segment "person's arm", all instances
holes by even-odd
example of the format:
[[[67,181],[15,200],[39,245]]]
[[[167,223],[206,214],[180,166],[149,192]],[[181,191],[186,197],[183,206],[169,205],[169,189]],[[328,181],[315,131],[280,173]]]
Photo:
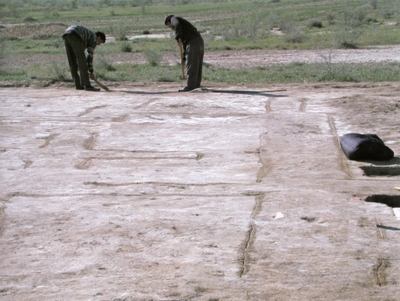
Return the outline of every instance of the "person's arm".
[[[186,58],[186,50],[183,49],[183,44],[181,40],[179,38],[178,40],[178,45],[180,49],[181,63],[181,64],[185,64]]]
[[[94,69],[93,71],[93,57],[94,53],[88,49],[88,53],[86,58],[88,67],[88,71],[91,73],[93,73]]]
[[[97,36],[93,36],[95,37],[90,37],[88,42],[87,43],[87,57],[86,57],[88,68],[89,73],[93,73],[93,63],[94,51],[97,45]]]

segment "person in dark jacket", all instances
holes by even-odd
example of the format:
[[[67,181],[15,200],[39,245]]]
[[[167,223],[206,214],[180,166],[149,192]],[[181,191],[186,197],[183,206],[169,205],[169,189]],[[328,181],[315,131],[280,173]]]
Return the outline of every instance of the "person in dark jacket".
[[[106,42],[106,38],[104,32],[97,32],[95,33],[85,27],[78,25],[72,25],[66,29],[63,35],[70,68],[72,77],[75,83],[76,90],[96,91],[100,91],[100,89],[93,87],[90,83],[89,76],[94,79],[93,70],[93,57],[96,46]],[[85,49],[87,51],[87,55],[85,58]]]
[[[204,42],[200,34],[194,26],[188,21],[180,17],[173,15],[168,15],[165,20],[165,25],[175,31],[175,37],[180,47],[183,47],[183,51],[182,64],[185,63],[186,69],[187,82],[186,86],[179,90],[181,92],[186,92],[200,87],[202,76],[202,69],[204,53]]]

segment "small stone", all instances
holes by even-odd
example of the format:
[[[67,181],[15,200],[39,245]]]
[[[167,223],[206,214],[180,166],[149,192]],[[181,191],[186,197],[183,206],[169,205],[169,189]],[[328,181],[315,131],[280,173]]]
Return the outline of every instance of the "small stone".
[[[398,218],[396,219],[399,219],[400,221],[400,207],[397,207],[393,208],[394,215]]]

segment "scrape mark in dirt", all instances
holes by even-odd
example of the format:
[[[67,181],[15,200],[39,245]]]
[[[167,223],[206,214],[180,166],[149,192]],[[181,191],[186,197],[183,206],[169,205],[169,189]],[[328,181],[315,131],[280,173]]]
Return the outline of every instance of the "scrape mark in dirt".
[[[0,201],[8,203],[6,202],[8,202],[12,199],[11,198],[15,197],[21,194],[17,193],[19,192],[15,193],[11,193],[6,196],[6,198],[1,198]]]
[[[197,155],[196,156],[196,160],[201,160],[204,156],[204,154],[200,153],[196,153]]]
[[[257,173],[256,183],[261,183],[263,179],[270,171],[270,166],[266,160],[265,161],[266,156],[264,156],[264,149],[260,148],[257,153],[258,153],[259,161],[261,164],[261,166]],[[264,145],[263,140],[263,135],[261,135],[260,142],[260,146]]]
[[[3,207],[0,207],[0,236],[2,235],[3,231],[3,227],[5,219],[5,207],[1,206]]]
[[[119,203],[105,203],[103,204],[101,205],[105,207],[110,207],[122,205]]]
[[[155,120],[162,121],[166,119],[159,117],[155,117],[151,115],[145,115],[147,118]]]
[[[26,169],[33,163],[31,160],[24,160],[23,162],[25,163],[23,168]]]
[[[357,226],[362,227],[366,227],[371,225],[371,221],[366,217],[362,217],[358,219]]]
[[[2,288],[0,289],[0,293],[6,293],[12,290],[13,289],[8,287],[6,288]]]
[[[88,114],[93,111],[97,109],[103,108],[108,106],[107,105],[103,105],[101,106],[97,106],[90,108],[86,109],[84,112],[79,114],[78,117],[81,117],[87,114]]]
[[[346,174],[348,179],[352,179],[354,177],[351,171],[350,170],[344,155],[341,148],[340,143],[339,137],[334,123],[334,119],[329,115],[328,116],[328,123],[331,130],[332,134],[334,137],[334,143],[336,146],[338,152],[338,156],[339,156],[338,160],[340,164],[340,169]]]
[[[306,110],[307,103],[307,99],[300,99],[299,102],[300,100],[300,104],[299,111],[301,112],[305,112]]]
[[[389,262],[387,259],[379,258],[378,258],[376,263],[373,267],[373,272],[375,283],[380,287],[381,287],[387,284],[386,277],[386,268],[389,267]]]
[[[265,109],[267,113],[271,113],[272,111],[271,106],[271,102],[269,99],[265,104]]]
[[[302,219],[300,220],[304,220],[310,223],[314,222],[316,219],[317,218],[313,217],[304,216],[300,218]]]
[[[42,138],[38,138],[41,139],[45,139],[45,143],[39,147],[41,149],[47,147],[50,143],[50,142],[56,138],[59,134],[55,133],[57,134],[51,134],[50,136]]]
[[[94,152],[93,156],[88,158],[84,158],[83,161],[75,165],[75,168],[80,169],[88,169],[91,162],[95,160],[108,161],[119,160],[117,161],[126,160],[169,160],[173,159],[184,160],[193,160],[200,161],[204,156],[204,154],[198,153],[194,153],[190,152],[186,153],[182,152],[178,153],[163,153],[159,156],[152,153],[142,152],[128,151],[129,154],[134,152],[134,155],[130,155],[122,154],[123,151],[119,150],[116,150],[123,155],[119,156],[108,156],[108,150],[96,150],[100,152]],[[87,139],[84,143],[85,150],[86,149],[92,150],[95,141],[95,137],[91,136],[93,137]],[[105,151],[107,153],[101,153]]]
[[[265,196],[265,192],[261,191],[247,191],[243,193],[242,194],[242,195],[249,196],[261,196],[262,194],[263,198]]]
[[[266,164],[263,160],[261,156],[259,161],[260,161],[262,165],[258,171],[257,174],[256,183],[261,183],[263,179],[267,174],[268,173],[268,169],[266,168]]]
[[[239,276],[240,278],[245,275],[248,271],[249,270],[249,266],[248,265],[250,261],[250,257],[248,253],[252,245],[255,238],[256,232],[256,226],[255,228],[254,222],[251,222],[244,241],[241,247],[239,248],[240,256],[239,262],[240,262]]]
[[[96,136],[95,132],[94,134],[93,132],[92,134],[89,138],[84,141],[83,145],[84,149],[88,150],[92,150],[95,142]]]
[[[156,101],[159,99],[151,99],[153,100],[148,100],[150,101],[144,102],[144,103],[137,106],[134,108],[137,109],[143,107],[145,107],[151,103]]]
[[[186,189],[186,187],[202,187],[213,186],[228,185],[232,183],[219,182],[213,183],[196,184],[194,183],[187,184],[189,183],[182,183],[160,182],[154,182],[150,181],[146,182],[147,181],[140,182],[114,183],[99,182],[95,181],[96,182],[84,182],[84,185],[105,186],[103,187],[120,187],[124,186],[141,185],[153,185],[166,186],[184,189]],[[232,194],[217,194],[214,196],[220,196],[225,195],[232,196]],[[193,196],[198,195],[196,194],[190,194]],[[200,195],[205,195],[203,194],[198,194]]]
[[[385,241],[386,237],[385,232],[383,228],[382,229],[382,224],[376,217],[375,219],[375,223],[379,236],[377,236],[381,239],[384,239]]]
[[[256,232],[256,228],[254,222],[252,221],[250,223],[249,229],[246,234],[246,238],[245,238],[244,242],[239,249],[240,255],[240,260],[239,258],[240,264],[239,277],[241,277],[247,273],[249,269],[248,263],[250,262],[250,257],[248,253],[255,239]],[[255,203],[251,215],[251,220],[252,220],[261,212],[262,202],[265,196],[265,193],[252,193],[255,197]]]
[[[265,195],[265,193],[263,193],[255,196],[255,204],[251,215],[251,219],[253,219],[261,212],[262,202],[263,199]]]
[[[130,114],[125,114],[117,117],[113,117],[112,120],[111,118],[112,122],[122,122],[128,119],[129,115]]]
[[[87,159],[80,163],[76,165],[75,166],[76,170],[77,169],[85,170],[88,169],[92,160],[92,158],[87,158]]]

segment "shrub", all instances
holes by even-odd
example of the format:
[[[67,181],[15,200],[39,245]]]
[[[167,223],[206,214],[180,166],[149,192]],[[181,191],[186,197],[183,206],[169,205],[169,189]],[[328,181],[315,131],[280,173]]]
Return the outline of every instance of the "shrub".
[[[390,8],[383,8],[379,10],[380,15],[384,18],[387,19],[391,18],[391,15],[392,17],[394,13],[392,12]]]
[[[32,18],[34,17],[27,16],[29,17],[25,17],[23,20],[23,22],[36,22],[39,20]]]
[[[323,26],[322,22],[321,20],[313,19],[309,21],[308,27],[313,28],[313,27],[316,28],[322,28]]]
[[[127,42],[125,42],[121,44],[121,51],[126,53],[127,52],[132,52],[132,45],[131,45]]]
[[[67,71],[66,66],[64,63],[62,63],[55,61],[53,61],[46,65],[48,69],[53,75],[57,80],[62,80],[66,79],[66,75]]]
[[[149,64],[153,66],[157,66],[162,60],[162,54],[159,50],[155,49],[146,48],[143,53],[144,55],[147,59]]]
[[[328,24],[331,25],[335,24],[335,19],[334,15],[330,14],[328,14],[327,17]]]
[[[334,43],[337,48],[348,48],[346,49],[354,48],[352,49],[357,48],[358,40],[362,33],[362,32],[363,31],[350,29],[347,27],[342,30],[335,31]]]
[[[124,26],[119,26],[115,27],[113,25],[110,29],[110,33],[111,31],[117,41],[126,41],[128,40],[127,33],[127,28]]]
[[[357,27],[362,25],[366,16],[366,13],[364,9],[358,9],[353,11],[344,13],[345,24],[346,26]]]
[[[116,71],[116,69],[108,59],[104,56],[100,56],[99,59],[99,60],[95,67],[96,67],[97,70],[97,65],[100,69],[104,69],[110,72],[115,71]]]
[[[304,39],[304,36],[300,29],[297,27],[288,31],[284,38],[286,42],[293,43],[302,43]]]

